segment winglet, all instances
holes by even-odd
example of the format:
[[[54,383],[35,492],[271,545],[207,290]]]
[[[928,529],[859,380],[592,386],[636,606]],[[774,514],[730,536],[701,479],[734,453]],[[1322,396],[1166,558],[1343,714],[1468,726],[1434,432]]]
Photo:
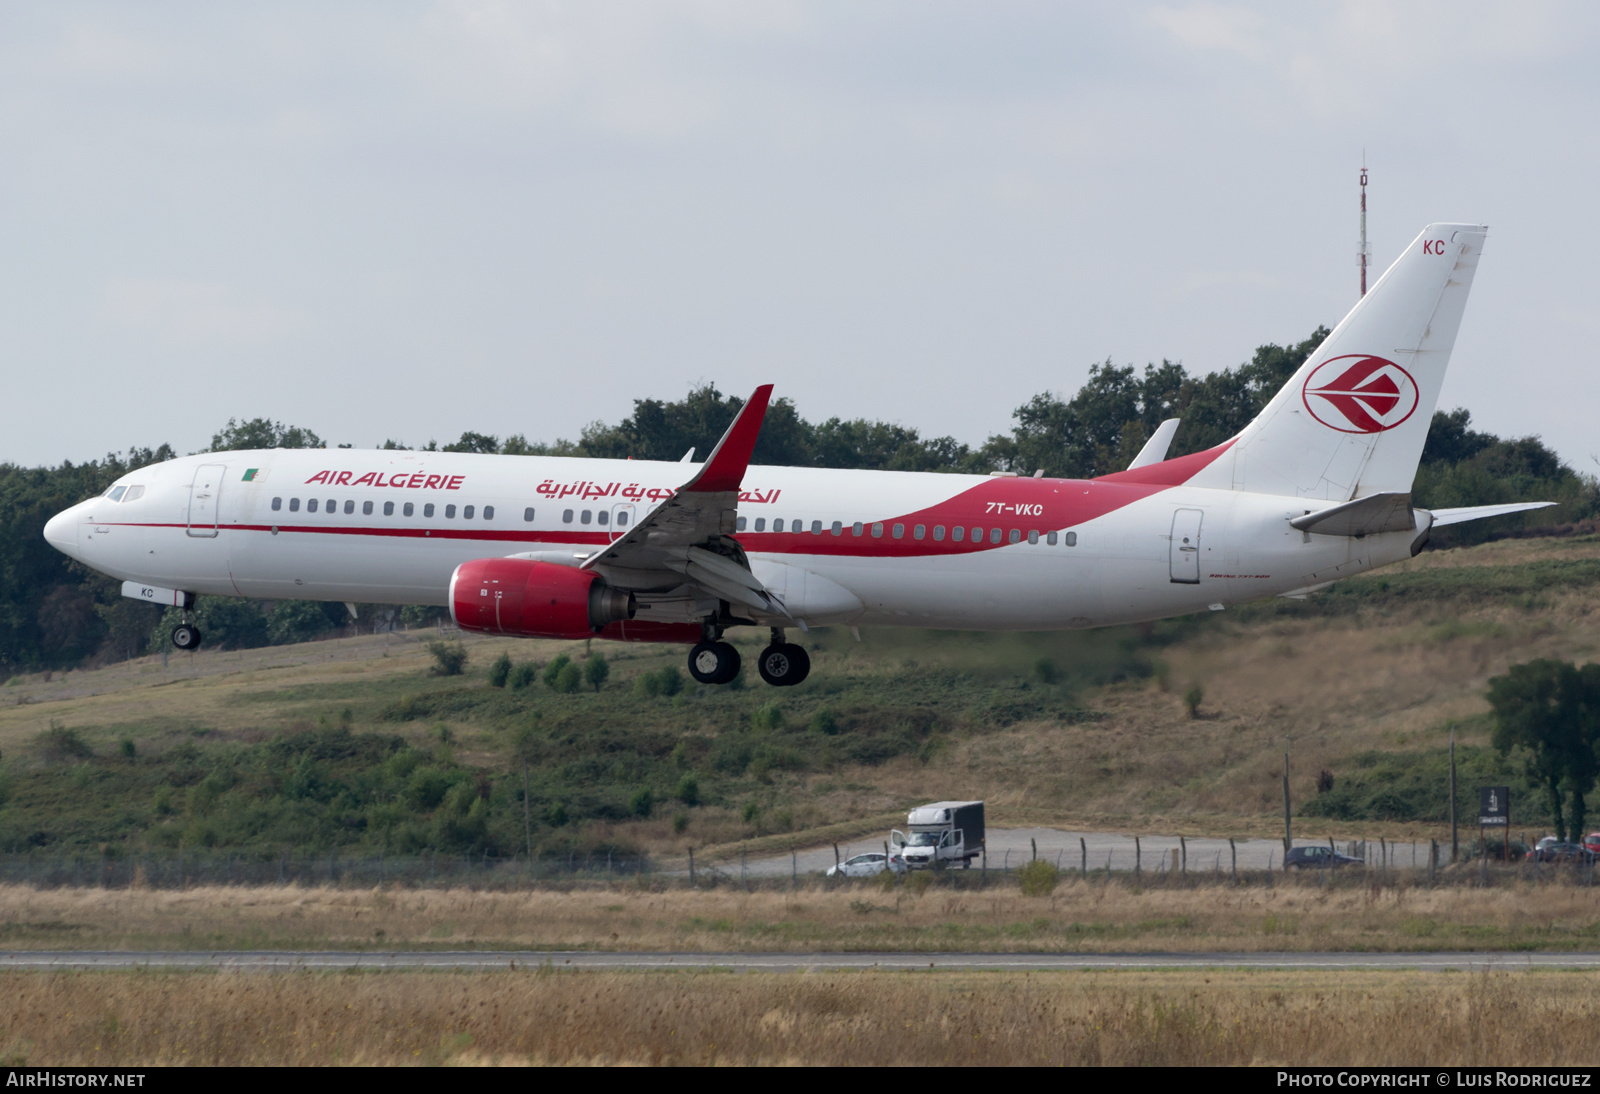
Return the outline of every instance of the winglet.
[[[703,493],[737,491],[750,460],[768,405],[773,385],[767,384],[756,388],[696,476],[681,488],[682,492]]]

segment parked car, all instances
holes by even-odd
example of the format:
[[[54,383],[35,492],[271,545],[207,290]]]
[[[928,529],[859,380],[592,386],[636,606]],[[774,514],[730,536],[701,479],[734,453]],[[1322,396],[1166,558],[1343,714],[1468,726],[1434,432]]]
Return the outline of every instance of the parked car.
[[[904,859],[899,855],[890,855],[886,857],[881,851],[856,855],[826,870],[826,877],[874,877],[888,870],[898,874],[905,873],[907,869]]]
[[[1538,862],[1573,862],[1590,863],[1595,860],[1596,854],[1582,844],[1567,842],[1555,842],[1547,843],[1543,839],[1532,855]]]
[[[1588,850],[1600,856],[1600,832],[1595,832],[1587,835],[1583,841],[1583,846]]]
[[[1320,869],[1350,865],[1363,865],[1363,860],[1338,853],[1327,845],[1312,845],[1292,848],[1284,858],[1285,869]]]

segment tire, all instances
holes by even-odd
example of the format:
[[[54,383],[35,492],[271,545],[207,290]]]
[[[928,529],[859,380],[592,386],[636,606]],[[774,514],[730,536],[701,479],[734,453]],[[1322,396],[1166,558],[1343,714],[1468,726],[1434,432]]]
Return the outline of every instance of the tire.
[[[793,644],[770,645],[762,652],[758,661],[758,670],[762,679],[770,685],[780,687],[793,686],[805,680],[810,670],[809,657],[801,646]]]
[[[191,651],[199,648],[202,640],[202,636],[198,629],[188,624],[181,624],[172,630],[171,639],[175,648],[185,651]]]
[[[741,665],[740,656],[735,648],[728,643],[703,641],[692,648],[688,660],[689,673],[699,683],[717,685],[729,683],[738,675]]]

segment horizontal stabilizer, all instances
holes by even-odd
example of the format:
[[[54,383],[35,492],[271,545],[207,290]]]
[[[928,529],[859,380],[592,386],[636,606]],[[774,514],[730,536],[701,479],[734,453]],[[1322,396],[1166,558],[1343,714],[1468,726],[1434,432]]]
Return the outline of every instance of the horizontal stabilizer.
[[[1528,503],[1513,503],[1471,507],[1438,509],[1432,511],[1434,527],[1506,515],[1554,506],[1556,502],[1530,502]]]
[[[1132,470],[1164,461],[1181,419],[1174,418],[1163,421],[1129,465],[1127,470]]]
[[[1363,536],[1387,532],[1416,530],[1416,522],[1409,493],[1379,493],[1306,514],[1290,521],[1291,526],[1302,531],[1339,536]]]

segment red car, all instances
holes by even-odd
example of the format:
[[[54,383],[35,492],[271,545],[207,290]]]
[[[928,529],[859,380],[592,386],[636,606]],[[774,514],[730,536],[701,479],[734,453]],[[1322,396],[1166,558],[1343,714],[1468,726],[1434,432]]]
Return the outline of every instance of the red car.
[[[1593,832],[1584,837],[1582,844],[1585,849],[1594,853],[1600,854],[1600,832]]]

